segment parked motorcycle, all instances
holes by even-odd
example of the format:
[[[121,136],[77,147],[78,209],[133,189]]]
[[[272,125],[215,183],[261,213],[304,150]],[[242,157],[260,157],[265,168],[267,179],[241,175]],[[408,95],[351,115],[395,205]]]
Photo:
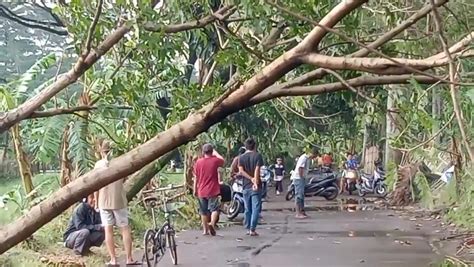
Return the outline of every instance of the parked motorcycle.
[[[347,169],[342,172],[342,174],[341,179],[345,179],[344,189],[348,192],[349,192],[349,195],[352,195],[352,192],[357,190],[357,186],[356,188],[358,178],[358,174],[356,170],[347,170]]]
[[[244,211],[243,187],[243,183],[242,179],[235,179],[233,184],[232,187],[232,199],[229,205],[227,214],[226,215],[229,220],[231,220],[237,217],[239,213],[243,213]]]
[[[380,163],[376,163],[376,166],[372,175],[363,173],[361,176],[361,183],[357,185],[359,194],[359,196],[363,197],[367,194],[377,194],[378,196],[385,197],[388,192],[386,185],[384,184],[385,176],[385,172],[383,168]]]
[[[267,196],[268,188],[270,184],[272,176],[272,172],[265,166],[262,166],[260,170],[260,174],[262,185],[262,200],[265,200]]]
[[[327,200],[331,200],[335,199],[338,195],[338,190],[336,182],[336,176],[332,173],[318,173],[311,171],[308,176],[311,177],[309,181],[305,186],[305,196],[309,197],[314,196],[322,196]],[[288,201],[294,198],[295,194],[295,187],[293,183],[288,187],[287,195],[286,193],[285,199]]]

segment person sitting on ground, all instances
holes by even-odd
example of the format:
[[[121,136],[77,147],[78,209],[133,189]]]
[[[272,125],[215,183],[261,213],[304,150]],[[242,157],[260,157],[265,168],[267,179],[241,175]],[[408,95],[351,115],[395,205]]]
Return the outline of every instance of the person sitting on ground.
[[[94,208],[96,201],[93,194],[91,194],[81,203],[76,207],[71,218],[67,229],[63,236],[65,247],[72,249],[76,255],[84,256],[90,253],[90,248],[93,246],[100,247],[105,239],[104,227],[101,224],[100,215]]]
[[[219,198],[221,187],[220,188],[218,169],[224,166],[225,160],[218,152],[214,150],[212,144],[206,144],[202,146],[202,151],[205,156],[197,160],[194,166],[194,173],[195,177],[194,182],[194,194],[199,198],[199,209],[200,211],[203,229],[203,235],[209,235],[216,236],[216,224],[219,218],[219,208],[220,210]]]

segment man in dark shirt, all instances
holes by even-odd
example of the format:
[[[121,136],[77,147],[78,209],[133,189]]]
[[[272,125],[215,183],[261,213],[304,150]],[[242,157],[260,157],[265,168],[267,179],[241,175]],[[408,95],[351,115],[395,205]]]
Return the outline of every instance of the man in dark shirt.
[[[257,236],[256,228],[261,208],[261,191],[260,168],[263,164],[263,158],[256,150],[256,143],[252,138],[248,138],[245,143],[246,152],[239,157],[239,172],[243,177],[243,192],[245,211],[245,215],[244,224],[250,236]]]
[[[100,214],[94,210],[95,203],[96,201],[93,194],[88,196],[86,201],[79,204],[74,211],[68,227],[63,237],[65,244],[67,248],[73,249],[74,253],[78,255],[85,255],[90,251],[90,247],[95,246],[100,247],[105,238],[104,228],[101,224]]]

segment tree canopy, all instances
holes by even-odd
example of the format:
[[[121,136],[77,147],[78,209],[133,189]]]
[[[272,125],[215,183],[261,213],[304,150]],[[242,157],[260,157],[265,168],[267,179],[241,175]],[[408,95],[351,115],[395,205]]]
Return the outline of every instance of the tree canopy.
[[[16,222],[1,229],[0,252],[4,252],[25,238],[85,195],[105,185],[134,173],[168,153],[192,141],[212,141],[232,155],[246,136],[256,136],[261,151],[270,160],[279,155],[293,156],[306,146],[317,145],[327,152],[340,153],[352,150],[361,151],[367,142],[401,152],[411,152],[440,137],[439,148],[444,150],[453,136],[463,144],[460,153],[465,162],[474,161],[472,141],[474,92],[472,85],[472,24],[473,10],[469,1],[432,0],[428,1],[309,1],[297,0],[283,4],[273,1],[193,1],[71,1],[36,4],[0,5],[0,16],[8,18],[0,26],[7,42],[0,41],[0,53],[9,56],[1,72],[5,77],[0,85],[0,132],[5,134],[10,129],[15,140],[24,140],[16,147],[16,153],[25,154],[35,162],[60,165],[69,178],[62,188],[34,207]],[[95,157],[94,145],[103,137],[115,142],[117,156],[106,170],[90,170]],[[24,41],[25,48],[15,47],[16,39]],[[42,11],[37,17],[30,17],[31,9]],[[18,66],[18,59],[35,54]],[[17,225],[25,226],[18,232]]]

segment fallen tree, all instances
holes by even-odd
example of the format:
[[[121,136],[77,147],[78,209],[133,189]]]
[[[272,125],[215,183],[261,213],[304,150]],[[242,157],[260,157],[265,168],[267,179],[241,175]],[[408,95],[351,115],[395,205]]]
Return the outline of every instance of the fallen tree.
[[[259,98],[259,94],[266,88],[272,85],[289,72],[305,62],[319,64],[319,59],[324,58],[325,67],[329,66],[340,70],[351,69],[379,73],[378,68],[388,67],[382,72],[386,75],[411,72],[396,64],[388,63],[386,59],[380,58],[354,58],[348,61],[326,56],[320,57],[314,54],[314,49],[328,32],[325,27],[332,27],[353,10],[364,4],[366,0],[348,0],[340,3],[319,22],[323,27],[315,26],[302,42],[276,59],[234,91],[229,92],[195,112],[190,114],[187,118],[155,136],[148,141],[123,155],[112,160],[108,168],[92,171],[82,176],[60,189],[16,221],[2,228],[0,232],[0,253],[4,252],[31,235],[42,226],[60,214],[83,196],[95,191],[108,184],[135,172],[161,156],[190,141],[213,125],[219,122],[229,115],[247,107],[278,96],[291,95],[292,88],[281,89],[284,93]],[[304,94],[318,94],[333,90],[341,90],[348,87],[347,81],[328,85],[317,85],[320,89],[315,91],[312,85],[303,89]],[[443,59],[428,59],[424,61],[418,61],[402,60],[404,65],[413,68],[429,68],[439,66],[441,61],[445,64],[449,63]],[[423,82],[432,83],[440,81],[431,75],[410,76],[406,75],[398,78],[401,83],[405,83],[410,79],[418,79]],[[366,83],[361,82],[355,86],[364,86]],[[17,122],[22,119],[16,118],[11,121]],[[23,116],[29,116],[34,110],[29,113]],[[367,77],[367,81],[374,81]],[[389,82],[389,78],[382,81]]]

